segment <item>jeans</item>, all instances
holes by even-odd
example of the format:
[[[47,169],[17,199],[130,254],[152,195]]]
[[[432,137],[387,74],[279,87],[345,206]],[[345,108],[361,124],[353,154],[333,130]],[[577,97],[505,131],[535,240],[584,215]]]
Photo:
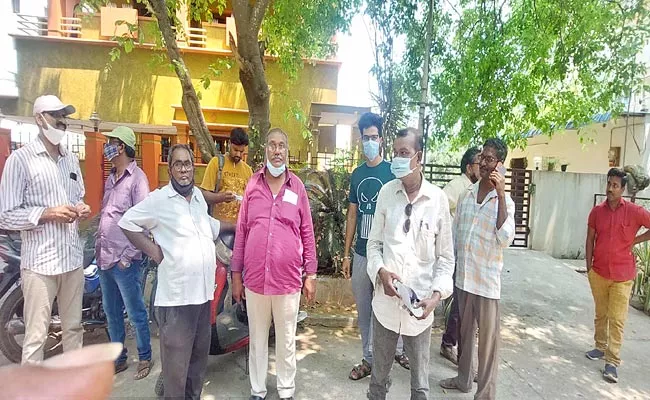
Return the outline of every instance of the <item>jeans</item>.
[[[124,309],[126,309],[129,319],[135,327],[139,361],[151,360],[151,348],[149,322],[141,288],[142,260],[133,260],[129,267],[122,270],[117,264],[107,270],[100,270],[99,274],[102,293],[104,310],[107,316],[109,337],[112,342],[119,342],[124,344],[125,338]],[[116,363],[127,362],[127,350],[125,346]]]
[[[358,325],[361,333],[363,353],[363,358],[372,366],[373,362],[372,347],[373,338],[372,325],[372,303],[374,287],[367,273],[367,258],[356,253],[353,254],[352,275],[351,279],[353,295],[354,295],[358,314]],[[403,342],[400,335],[396,348],[395,354],[399,355],[403,354]]]

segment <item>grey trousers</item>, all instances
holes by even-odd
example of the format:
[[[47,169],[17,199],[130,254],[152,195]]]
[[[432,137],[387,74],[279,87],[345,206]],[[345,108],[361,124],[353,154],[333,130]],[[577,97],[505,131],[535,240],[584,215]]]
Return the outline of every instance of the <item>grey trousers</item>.
[[[368,395],[369,400],[385,400],[391,384],[390,373],[394,358],[394,350],[400,335],[382,326],[373,314],[373,323],[374,335],[373,339],[374,357],[374,362]],[[431,326],[430,326],[417,336],[403,336],[404,350],[410,361],[411,385],[410,400],[428,400],[429,384],[428,380],[431,334]]]
[[[357,319],[362,341],[363,358],[372,366],[373,362],[372,342],[373,342],[372,320],[373,316],[372,309],[372,303],[374,287],[367,273],[367,258],[354,252],[353,254],[352,275],[351,280],[353,293],[357,307],[358,317]],[[400,336],[395,351],[395,355],[401,355],[403,352],[403,341]]]
[[[160,345],[162,370],[164,381],[164,399],[200,399],[207,363],[211,338],[210,315],[210,301],[199,305],[190,305],[167,307],[157,307],[160,325]]]
[[[487,298],[469,293],[458,288],[458,295],[461,324],[460,347],[461,347],[457,379],[459,388],[471,391],[473,383],[473,373],[475,369],[472,365],[474,357],[476,337],[475,332],[478,327],[479,333],[478,366],[478,389],[474,398],[484,400],[492,400],[496,398],[496,384],[499,361],[500,333],[500,319],[499,300]]]

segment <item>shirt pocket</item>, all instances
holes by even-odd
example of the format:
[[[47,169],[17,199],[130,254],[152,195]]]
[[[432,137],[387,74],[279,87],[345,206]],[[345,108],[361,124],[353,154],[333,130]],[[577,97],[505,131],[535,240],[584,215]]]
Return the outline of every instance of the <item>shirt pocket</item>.
[[[416,241],[416,253],[419,259],[425,262],[431,262],[435,260],[435,251],[437,235],[438,235],[437,225],[430,222],[424,222],[422,226],[420,227]]]

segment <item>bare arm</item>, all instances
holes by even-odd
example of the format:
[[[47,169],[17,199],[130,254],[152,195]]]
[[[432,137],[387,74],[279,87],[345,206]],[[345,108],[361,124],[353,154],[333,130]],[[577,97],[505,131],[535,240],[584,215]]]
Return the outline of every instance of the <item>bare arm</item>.
[[[230,202],[235,200],[234,193],[229,191],[216,193],[212,191],[207,190],[200,188],[203,195],[207,204],[211,205],[226,202]]]
[[[122,230],[125,235],[133,245],[147,255],[152,259],[158,264],[162,263],[163,258],[163,254],[161,249],[159,245],[150,240],[149,236],[143,232],[133,232],[122,228]]]
[[[588,226],[588,230],[585,248],[586,257],[586,267],[588,272],[592,268],[593,258],[593,253],[595,237],[595,229]]]
[[[347,213],[347,217],[345,238],[344,257],[349,257],[352,244],[356,232],[357,212],[358,208],[358,204],[354,203],[349,203]]]

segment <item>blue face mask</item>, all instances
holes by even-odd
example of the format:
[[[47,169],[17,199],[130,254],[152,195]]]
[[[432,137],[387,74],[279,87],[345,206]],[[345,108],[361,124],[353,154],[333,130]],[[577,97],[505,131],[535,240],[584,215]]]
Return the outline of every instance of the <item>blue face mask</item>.
[[[380,146],[378,142],[372,140],[368,140],[363,142],[363,150],[364,154],[367,158],[370,161],[374,160],[379,154],[379,150]]]
[[[273,166],[271,162],[267,160],[266,166],[268,170],[273,177],[278,177],[283,173],[285,172],[286,168],[286,164],[283,163],[281,166],[277,167]]]
[[[116,145],[110,144],[106,144],[103,149],[104,157],[109,161],[110,161],[115,158],[118,154],[119,153],[118,148]]]
[[[413,157],[409,158],[405,157],[396,157],[392,159],[391,166],[391,171],[395,177],[399,179],[407,176],[415,170],[410,168],[410,163],[413,158],[417,156],[417,152]]]

